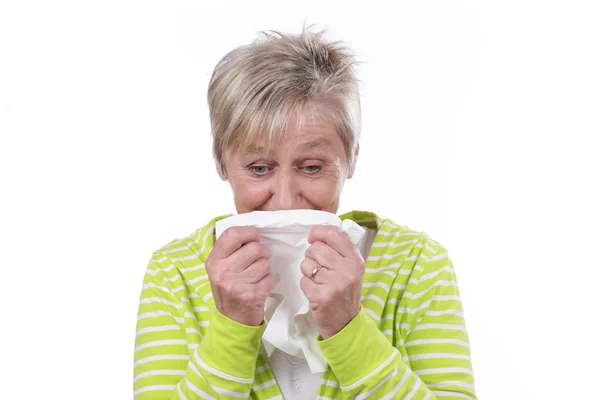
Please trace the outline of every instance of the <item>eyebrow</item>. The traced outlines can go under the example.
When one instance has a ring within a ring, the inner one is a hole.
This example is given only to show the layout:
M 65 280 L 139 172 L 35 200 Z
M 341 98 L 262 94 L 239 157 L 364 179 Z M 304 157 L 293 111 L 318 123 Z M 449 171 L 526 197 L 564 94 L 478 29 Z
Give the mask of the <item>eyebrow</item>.
M 307 152 L 313 150 L 326 150 L 331 148 L 331 143 L 328 139 L 321 138 L 301 144 L 295 152 L 298 153 Z M 244 155 L 267 155 L 271 153 L 271 150 L 266 148 L 262 146 L 252 146 L 246 149 L 241 153 Z
M 325 138 L 321 138 L 316 140 L 304 143 L 298 147 L 298 152 L 304 152 L 314 150 L 320 150 L 327 149 L 331 148 L 331 142 Z

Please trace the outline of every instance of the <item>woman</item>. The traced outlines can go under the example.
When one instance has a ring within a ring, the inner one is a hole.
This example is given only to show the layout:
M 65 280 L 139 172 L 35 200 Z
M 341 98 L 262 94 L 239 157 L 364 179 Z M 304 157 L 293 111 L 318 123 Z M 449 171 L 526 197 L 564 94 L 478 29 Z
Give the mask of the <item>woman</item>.
M 230 227 L 215 241 L 214 228 L 219 216 L 186 238 L 175 240 L 154 253 L 148 267 L 141 296 L 135 350 L 134 387 L 135 399 L 291 398 L 456 399 L 475 398 L 467 333 L 452 263 L 443 247 L 425 235 L 368 212 L 353 211 L 340 217 L 351 219 L 368 229 L 367 239 L 355 247 L 344 232 L 332 226 L 314 227 L 307 241 L 311 244 L 301 265 L 301 288 L 309 302 L 312 315 L 320 335 L 317 342 L 329 365 L 324 374 L 310 374 L 305 361 L 276 352 L 269 359 L 261 348 L 261 336 L 265 326 L 265 301 L 276 283 L 270 273 L 269 250 L 259 243 L 255 227 Z M 208 91 L 216 168 L 220 177 L 230 183 L 237 212 L 312 209 L 337 213 L 344 181 L 353 176 L 359 149 L 360 109 L 357 80 L 353 71 L 353 57 L 341 44 L 326 42 L 322 35 L 305 30 L 300 35 L 264 34 L 261 40 L 228 53 L 215 68 Z

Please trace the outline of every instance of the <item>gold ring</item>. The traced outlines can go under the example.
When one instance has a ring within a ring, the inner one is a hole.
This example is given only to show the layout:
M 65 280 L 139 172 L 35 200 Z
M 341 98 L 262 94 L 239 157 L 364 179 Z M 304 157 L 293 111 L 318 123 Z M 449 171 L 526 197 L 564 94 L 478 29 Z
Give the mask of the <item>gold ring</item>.
M 319 271 L 322 267 L 322 266 L 317 264 L 317 267 L 313 269 L 311 276 L 311 280 L 315 281 L 314 280 L 315 276 Z

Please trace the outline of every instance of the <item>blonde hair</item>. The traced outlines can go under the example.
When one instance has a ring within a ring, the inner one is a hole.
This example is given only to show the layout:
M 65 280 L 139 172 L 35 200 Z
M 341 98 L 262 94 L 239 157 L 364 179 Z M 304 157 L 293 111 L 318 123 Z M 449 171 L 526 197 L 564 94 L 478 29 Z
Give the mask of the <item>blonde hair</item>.
M 239 47 L 226 54 L 214 69 L 208 89 L 208 100 L 214 156 L 224 169 L 223 153 L 227 149 L 251 146 L 263 137 L 269 143 L 287 129 L 288 121 L 295 116 L 299 128 L 303 123 L 303 117 L 307 111 L 310 116 L 327 120 L 334 124 L 344 144 L 349 165 L 355 163 L 354 156 L 360 133 L 360 104 L 358 82 L 354 71 L 355 57 L 341 42 L 326 42 L 323 37 L 324 31 L 314 33 L 304 27 L 300 35 L 286 35 L 276 31 L 260 32 L 259 37 L 251 44 Z

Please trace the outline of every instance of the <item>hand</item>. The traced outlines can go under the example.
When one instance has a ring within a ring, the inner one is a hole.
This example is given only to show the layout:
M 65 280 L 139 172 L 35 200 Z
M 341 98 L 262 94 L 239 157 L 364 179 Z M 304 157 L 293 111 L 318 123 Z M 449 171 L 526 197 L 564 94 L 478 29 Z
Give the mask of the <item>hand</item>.
M 326 339 L 341 331 L 360 311 L 362 282 L 365 269 L 365 263 L 359 251 L 354 245 L 347 234 L 337 227 L 324 225 L 314 227 L 309 235 L 308 242 L 311 244 L 305 252 L 305 258 L 301 265 L 303 276 L 300 282 L 300 287 L 309 301 L 312 316 L 322 337 Z M 321 268 L 316 274 L 313 281 L 311 277 L 313 271 L 319 264 Z
M 259 243 L 259 235 L 257 229 L 253 227 L 231 227 L 226 229 L 216 242 L 205 264 L 216 306 L 219 312 L 238 323 L 257 326 L 263 322 L 265 302 L 275 285 L 275 280 L 271 273 L 269 260 L 270 252 L 267 247 Z

